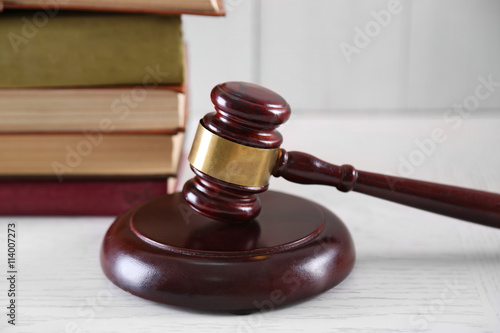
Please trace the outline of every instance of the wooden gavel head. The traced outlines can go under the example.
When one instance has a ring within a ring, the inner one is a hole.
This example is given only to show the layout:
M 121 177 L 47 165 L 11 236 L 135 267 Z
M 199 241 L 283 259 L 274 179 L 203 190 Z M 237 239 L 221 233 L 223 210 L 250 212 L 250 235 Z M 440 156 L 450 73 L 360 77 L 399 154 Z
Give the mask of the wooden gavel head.
M 240 82 L 226 82 L 215 87 L 211 93 L 211 99 L 215 107 L 215 112 L 207 114 L 200 122 L 188 160 L 196 176 L 186 183 L 183 189 L 184 198 L 193 209 L 199 213 L 217 220 L 233 223 L 238 223 L 251 220 L 258 216 L 261 209 L 260 201 L 257 195 L 268 188 L 269 179 L 279 157 L 282 137 L 276 129 L 279 125 L 287 121 L 290 115 L 290 108 L 287 102 L 279 95 L 270 90 L 253 84 Z

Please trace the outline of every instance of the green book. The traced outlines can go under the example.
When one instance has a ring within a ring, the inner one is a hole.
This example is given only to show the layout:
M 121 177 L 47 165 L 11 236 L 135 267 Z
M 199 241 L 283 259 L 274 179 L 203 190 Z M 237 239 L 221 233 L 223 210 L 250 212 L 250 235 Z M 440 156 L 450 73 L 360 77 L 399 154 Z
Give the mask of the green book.
M 67 12 L 25 11 L 21 10 L 0 12 L 0 88 L 48 87 L 137 85 L 180 84 L 184 83 L 185 63 L 180 16 L 164 16 L 145 14 L 129 14 L 82 12 Z

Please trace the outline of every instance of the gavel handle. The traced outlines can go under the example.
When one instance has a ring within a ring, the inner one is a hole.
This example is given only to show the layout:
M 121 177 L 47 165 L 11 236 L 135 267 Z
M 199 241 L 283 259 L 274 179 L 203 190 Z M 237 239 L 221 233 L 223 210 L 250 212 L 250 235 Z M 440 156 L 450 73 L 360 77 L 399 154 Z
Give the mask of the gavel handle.
M 486 192 L 439 184 L 402 178 L 356 170 L 352 165 L 337 166 L 323 161 L 309 154 L 298 152 L 287 152 L 281 148 L 279 160 L 273 172 L 274 177 L 280 176 L 292 182 L 306 184 L 320 184 L 334 186 L 341 191 L 346 192 L 351 190 L 394 202 L 424 210 L 500 229 L 500 195 Z

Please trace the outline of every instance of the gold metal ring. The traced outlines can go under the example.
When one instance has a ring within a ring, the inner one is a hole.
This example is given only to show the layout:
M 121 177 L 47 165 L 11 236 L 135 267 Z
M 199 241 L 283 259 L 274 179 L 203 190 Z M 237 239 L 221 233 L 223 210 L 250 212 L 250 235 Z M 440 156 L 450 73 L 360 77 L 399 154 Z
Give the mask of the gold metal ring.
M 265 149 L 246 146 L 223 138 L 206 129 L 200 122 L 195 137 L 188 159 L 192 166 L 198 170 L 214 178 L 233 184 L 250 187 L 258 187 L 267 186 L 273 169 L 277 160 L 280 148 Z

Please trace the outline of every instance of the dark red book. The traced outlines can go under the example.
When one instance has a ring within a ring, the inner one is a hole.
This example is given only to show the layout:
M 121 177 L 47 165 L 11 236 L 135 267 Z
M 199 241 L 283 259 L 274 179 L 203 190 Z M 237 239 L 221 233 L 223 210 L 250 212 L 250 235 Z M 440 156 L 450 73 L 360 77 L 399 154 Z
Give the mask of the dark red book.
M 130 208 L 151 198 L 165 194 L 175 186 L 175 178 L 152 179 L 144 180 L 140 179 L 124 180 L 65 180 L 61 182 L 54 180 L 0 180 L 0 215 L 55 215 L 60 216 L 89 215 L 104 216 L 117 215 L 125 212 Z

